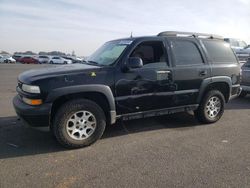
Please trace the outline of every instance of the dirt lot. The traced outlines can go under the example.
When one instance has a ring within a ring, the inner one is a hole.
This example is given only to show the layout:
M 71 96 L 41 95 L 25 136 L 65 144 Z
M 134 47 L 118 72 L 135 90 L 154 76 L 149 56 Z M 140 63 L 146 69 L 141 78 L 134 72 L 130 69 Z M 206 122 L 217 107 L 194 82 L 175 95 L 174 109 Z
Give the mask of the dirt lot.
M 0 65 L 0 188 L 11 187 L 126 187 L 239 187 L 250 187 L 250 97 L 242 99 L 236 99 L 227 104 L 224 116 L 219 122 L 209 125 L 200 125 L 191 115 L 184 113 L 168 116 L 118 123 L 113 127 L 107 129 L 102 139 L 92 146 L 76 150 L 64 150 L 49 133 L 23 127 L 15 115 L 11 102 L 15 94 L 16 78 L 19 73 L 41 65 Z

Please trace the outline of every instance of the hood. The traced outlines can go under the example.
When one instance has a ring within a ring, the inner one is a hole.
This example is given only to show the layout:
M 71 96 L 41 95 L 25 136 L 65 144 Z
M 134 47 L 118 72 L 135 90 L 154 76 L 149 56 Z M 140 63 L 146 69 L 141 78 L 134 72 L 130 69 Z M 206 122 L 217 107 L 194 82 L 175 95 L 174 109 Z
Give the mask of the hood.
M 102 68 L 97 66 L 84 64 L 72 64 L 68 65 L 60 65 L 48 66 L 44 68 L 32 69 L 24 72 L 19 75 L 18 80 L 24 83 L 26 83 L 28 84 L 39 79 L 52 77 L 61 75 L 66 74 L 71 74 L 78 73 L 86 71 L 96 70 Z

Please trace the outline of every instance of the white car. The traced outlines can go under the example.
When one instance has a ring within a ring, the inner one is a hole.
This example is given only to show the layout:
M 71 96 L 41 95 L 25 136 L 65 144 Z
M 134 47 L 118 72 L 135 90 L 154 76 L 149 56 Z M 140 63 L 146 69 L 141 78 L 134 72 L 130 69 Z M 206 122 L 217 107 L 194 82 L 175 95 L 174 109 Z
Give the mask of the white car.
M 43 55 L 39 55 L 37 58 L 40 64 L 47 63 L 49 63 L 50 59 L 49 56 Z
M 10 56 L 6 56 L 0 55 L 0 63 L 16 63 L 16 60 Z
M 51 58 L 49 62 L 51 64 L 72 64 L 72 60 L 66 59 L 62 57 L 58 56 L 55 56 Z

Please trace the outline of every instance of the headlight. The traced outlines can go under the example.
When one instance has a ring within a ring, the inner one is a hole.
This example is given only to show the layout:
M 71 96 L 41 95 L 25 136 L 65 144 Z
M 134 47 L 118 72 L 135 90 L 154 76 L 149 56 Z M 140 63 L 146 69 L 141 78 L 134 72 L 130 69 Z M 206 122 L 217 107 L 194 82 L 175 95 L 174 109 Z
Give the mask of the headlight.
M 34 86 L 30 85 L 22 84 L 22 90 L 29 93 L 34 93 L 39 94 L 40 93 L 40 89 L 39 86 Z

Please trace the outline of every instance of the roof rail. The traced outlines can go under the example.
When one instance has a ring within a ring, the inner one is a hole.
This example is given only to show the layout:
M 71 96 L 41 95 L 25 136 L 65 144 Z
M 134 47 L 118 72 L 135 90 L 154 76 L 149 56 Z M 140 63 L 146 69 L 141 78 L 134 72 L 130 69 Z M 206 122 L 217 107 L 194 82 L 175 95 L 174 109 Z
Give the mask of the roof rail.
M 172 31 L 164 31 L 166 32 L 162 32 L 157 35 L 158 36 L 174 36 L 176 37 L 181 36 L 188 37 L 203 38 L 215 39 L 219 39 L 223 40 L 224 38 L 222 36 L 211 34 L 200 33 L 188 32 Z

